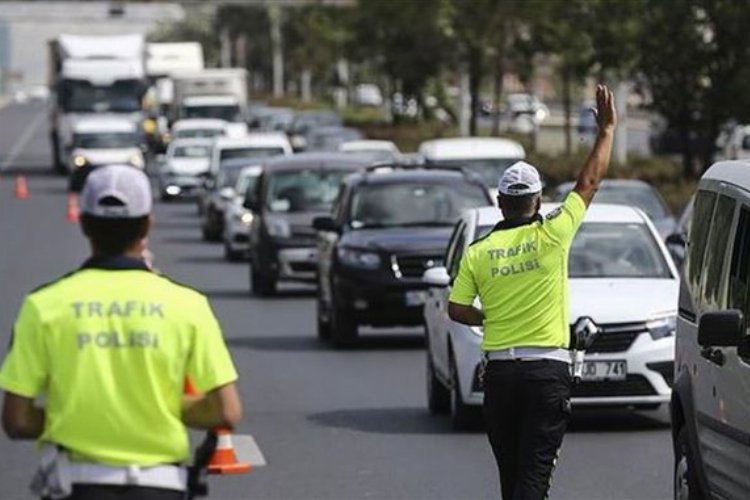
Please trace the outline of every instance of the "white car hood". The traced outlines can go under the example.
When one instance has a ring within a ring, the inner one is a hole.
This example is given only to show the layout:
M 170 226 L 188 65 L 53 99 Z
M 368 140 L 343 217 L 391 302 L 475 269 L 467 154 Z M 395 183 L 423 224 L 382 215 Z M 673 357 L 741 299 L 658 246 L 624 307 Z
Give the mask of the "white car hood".
M 208 171 L 210 163 L 210 158 L 174 158 L 169 161 L 169 170 L 174 173 L 186 175 L 196 175 Z
M 141 156 L 142 154 L 139 148 L 118 148 L 116 149 L 74 149 L 72 154 L 73 156 L 80 155 L 86 158 L 88 162 L 96 165 L 115 164 L 129 164 L 131 159 L 136 155 Z
M 570 322 L 574 323 L 579 317 L 590 317 L 596 324 L 638 322 L 676 313 L 680 282 L 676 279 L 601 279 L 593 278 L 591 279 L 569 279 L 570 315 Z

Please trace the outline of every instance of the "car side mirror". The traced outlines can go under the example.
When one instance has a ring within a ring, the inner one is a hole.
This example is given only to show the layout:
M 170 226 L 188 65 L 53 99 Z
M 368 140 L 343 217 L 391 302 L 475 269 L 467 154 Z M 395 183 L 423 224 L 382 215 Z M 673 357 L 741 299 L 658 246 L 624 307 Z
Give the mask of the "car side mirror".
M 230 200 L 235 197 L 235 192 L 234 188 L 230 187 L 223 187 L 219 192 L 220 197 L 224 200 Z
M 674 233 L 670 235 L 666 238 L 665 243 L 669 246 L 675 246 L 684 248 L 686 244 L 685 238 L 684 238 L 683 234 L 679 233 Z
M 422 281 L 427 284 L 432 286 L 439 287 L 447 287 L 450 283 L 450 277 L 445 267 L 439 266 L 428 269 L 425 271 L 422 277 Z
M 738 347 L 745 343 L 747 338 L 745 320 L 742 311 L 735 309 L 704 313 L 700 318 L 698 333 L 698 343 L 703 347 Z
M 312 224 L 314 229 L 317 231 L 328 232 L 334 232 L 338 233 L 340 230 L 339 226 L 336 224 L 332 217 L 328 216 L 324 216 L 320 217 L 317 217 L 314 219 Z

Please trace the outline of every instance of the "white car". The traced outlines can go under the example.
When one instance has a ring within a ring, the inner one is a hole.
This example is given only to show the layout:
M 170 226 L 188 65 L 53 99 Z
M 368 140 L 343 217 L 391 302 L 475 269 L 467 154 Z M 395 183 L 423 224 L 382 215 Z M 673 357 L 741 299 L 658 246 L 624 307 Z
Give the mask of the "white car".
M 223 237 L 225 252 L 225 258 L 230 261 L 235 261 L 248 256 L 249 250 L 249 231 L 254 215 L 250 210 L 244 207 L 245 196 L 248 191 L 255 188 L 262 172 L 262 166 L 250 166 L 242 169 L 234 187 L 235 196 L 227 205 L 224 211 L 224 230 Z
M 401 153 L 396 144 L 391 141 L 383 140 L 355 140 L 341 143 L 338 149 L 342 152 L 365 155 L 372 158 L 373 162 L 398 162 L 401 158 Z
M 419 147 L 418 152 L 427 164 L 431 165 L 459 167 L 474 173 L 481 178 L 494 200 L 497 193 L 496 188 L 497 180 L 504 170 L 517 161 L 525 158 L 526 154 L 524 149 L 517 141 L 501 138 L 479 137 L 458 137 L 454 138 L 435 139 L 423 142 Z
M 228 122 L 220 119 L 196 119 L 185 119 L 176 121 L 171 127 L 170 136 L 172 141 L 179 139 L 194 138 L 213 138 L 226 135 Z
M 213 145 L 213 140 L 208 138 L 190 138 L 186 139 L 177 139 L 170 144 L 164 157 L 159 174 L 159 187 L 161 199 L 168 200 L 180 196 L 194 194 L 202 186 L 210 165 L 210 157 Z
M 633 207 L 601 204 L 590 207 L 572 245 L 569 258 L 570 326 L 581 318 L 590 318 L 602 332 L 586 354 L 582 381 L 573 388 L 572 405 L 631 406 L 642 408 L 656 408 L 670 399 L 674 359 L 674 336 L 679 288 L 678 272 L 654 226 L 643 212 Z M 501 212 L 494 207 L 467 211 L 456 226 L 447 250 L 445 267 L 429 269 L 423 279 L 431 285 L 424 311 L 427 334 L 427 387 L 429 408 L 434 413 L 451 412 L 454 426 L 463 428 L 472 418 L 473 410 L 483 403 L 483 391 L 478 377 L 481 355 L 482 329 L 458 324 L 448 318 L 447 307 L 451 279 L 456 275 L 461 257 L 470 243 L 488 233 L 501 218 Z M 541 213 L 548 213 L 559 205 L 544 203 Z
M 223 161 L 241 158 L 247 159 L 254 158 L 266 158 L 279 155 L 287 155 L 293 153 L 291 144 L 285 134 L 276 132 L 253 132 L 241 137 L 219 137 L 215 140 L 211 158 L 211 172 L 215 175 L 220 169 Z

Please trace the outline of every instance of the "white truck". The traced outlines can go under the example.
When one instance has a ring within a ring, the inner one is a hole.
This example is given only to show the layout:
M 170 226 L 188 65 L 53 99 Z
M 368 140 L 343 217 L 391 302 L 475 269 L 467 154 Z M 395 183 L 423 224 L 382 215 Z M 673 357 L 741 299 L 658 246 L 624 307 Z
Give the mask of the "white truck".
M 66 163 L 73 145 L 73 123 L 88 115 L 109 115 L 130 120 L 141 130 L 143 119 L 142 98 L 146 90 L 145 51 L 145 39 L 141 34 L 99 36 L 79 35 L 62 35 L 49 42 L 49 82 L 52 98 L 50 102 L 50 136 L 54 168 L 62 172 L 67 171 Z
M 247 73 L 245 69 L 237 68 L 223 68 L 219 69 L 207 69 L 199 72 L 183 73 L 174 76 L 174 99 L 172 109 L 172 121 L 189 118 L 218 118 L 230 122 L 244 122 L 247 115 Z

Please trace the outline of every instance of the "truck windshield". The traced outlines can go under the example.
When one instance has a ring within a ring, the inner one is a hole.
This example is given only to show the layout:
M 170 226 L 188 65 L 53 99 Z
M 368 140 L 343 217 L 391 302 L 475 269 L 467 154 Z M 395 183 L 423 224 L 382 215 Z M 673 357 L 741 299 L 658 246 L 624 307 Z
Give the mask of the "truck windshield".
M 138 147 L 140 142 L 137 134 L 129 133 L 112 132 L 108 133 L 78 133 L 74 135 L 74 147 L 85 149 L 112 149 L 131 148 Z
M 61 94 L 61 105 L 65 112 L 135 112 L 140 110 L 141 84 L 138 80 L 123 80 L 107 86 L 95 86 L 86 81 L 72 80 L 67 80 L 62 83 Z
M 241 118 L 239 106 L 235 105 L 223 105 L 201 106 L 197 106 L 183 106 L 182 118 L 211 118 L 220 119 L 231 122 L 240 121 Z
M 264 158 L 284 154 L 284 149 L 277 147 L 249 147 L 247 148 L 230 148 L 222 149 L 220 153 L 220 161 L 230 160 L 244 158 Z

